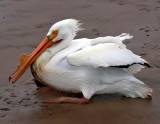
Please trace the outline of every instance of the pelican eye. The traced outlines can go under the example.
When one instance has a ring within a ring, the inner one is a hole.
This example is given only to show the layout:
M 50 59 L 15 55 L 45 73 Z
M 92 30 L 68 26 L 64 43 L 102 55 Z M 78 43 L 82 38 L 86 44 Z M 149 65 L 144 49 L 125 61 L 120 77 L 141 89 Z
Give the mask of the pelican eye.
M 58 31 L 54 31 L 52 32 L 56 34 L 57 32 Z
M 58 34 L 59 31 L 57 30 L 53 30 L 52 33 L 54 35 Z

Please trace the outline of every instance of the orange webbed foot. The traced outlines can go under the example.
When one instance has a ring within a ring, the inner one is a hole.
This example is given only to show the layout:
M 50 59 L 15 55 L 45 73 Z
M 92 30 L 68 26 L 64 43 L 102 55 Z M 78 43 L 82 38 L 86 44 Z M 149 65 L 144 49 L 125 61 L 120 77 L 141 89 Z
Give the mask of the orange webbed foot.
M 84 97 L 83 98 L 79 98 L 65 97 L 61 97 L 59 98 L 47 98 L 42 102 L 45 103 L 64 103 L 62 102 L 69 103 L 80 104 L 84 104 L 88 103 L 89 100 Z

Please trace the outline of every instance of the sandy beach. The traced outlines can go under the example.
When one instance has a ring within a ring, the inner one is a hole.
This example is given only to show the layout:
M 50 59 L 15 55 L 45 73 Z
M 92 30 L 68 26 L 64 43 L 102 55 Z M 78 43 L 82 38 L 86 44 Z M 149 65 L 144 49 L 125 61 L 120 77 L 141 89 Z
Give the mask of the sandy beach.
M 15 124 L 36 123 L 43 124 L 56 123 L 60 124 L 62 123 L 69 124 L 73 123 L 80 124 L 95 124 L 99 123 L 104 124 L 159 124 L 160 122 L 160 44 L 160 0 L 79 0 L 11 0 L 0 0 L 0 124 Z M 133 99 L 120 96 L 116 94 L 96 95 L 92 98 L 88 104 L 84 105 L 68 104 L 69 103 L 61 104 L 46 104 L 42 103 L 42 100 L 47 97 L 72 96 L 77 96 L 77 94 L 66 94 L 54 91 L 47 93 L 42 93 L 38 91 L 31 74 L 30 69 L 14 84 L 8 81 L 8 77 L 12 74 L 19 62 L 19 58 L 22 53 L 30 54 L 44 38 L 50 27 L 56 22 L 68 18 L 74 18 L 80 20 L 83 24 L 82 26 L 85 30 L 79 32 L 76 38 L 94 38 L 102 36 L 114 36 L 119 35 L 122 33 L 129 33 L 135 37 L 131 40 L 124 41 L 128 48 L 131 49 L 133 52 L 141 56 L 151 64 L 152 68 L 145 68 L 139 73 L 135 75 L 136 77 L 144 82 L 154 89 L 153 95 L 152 99 Z

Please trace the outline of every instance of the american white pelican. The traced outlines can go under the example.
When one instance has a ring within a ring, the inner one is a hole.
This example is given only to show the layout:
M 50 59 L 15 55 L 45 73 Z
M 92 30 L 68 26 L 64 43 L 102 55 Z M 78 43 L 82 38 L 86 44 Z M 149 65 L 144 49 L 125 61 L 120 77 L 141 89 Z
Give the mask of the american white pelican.
M 146 61 L 126 48 L 126 46 L 121 42 L 127 39 L 132 39 L 131 35 L 124 33 L 115 37 L 112 36 L 100 37 L 93 39 L 81 38 L 83 39 L 74 39 L 77 33 L 80 29 L 80 24 L 77 20 L 73 19 L 65 19 L 67 20 L 60 21 L 54 24 L 50 29 L 45 38 L 39 46 L 33 51 L 31 55 L 22 55 L 20 60 L 21 64 L 14 73 L 9 79 L 15 78 L 13 81 L 13 83 L 20 78 L 22 74 L 26 71 L 28 67 L 32 64 L 32 68 L 34 73 L 34 77 L 38 80 L 46 85 L 63 91 L 67 91 L 75 93 L 80 92 L 83 94 L 83 98 L 78 98 L 64 97 L 53 99 L 47 99 L 43 102 L 67 102 L 83 104 L 88 102 L 91 97 L 95 94 L 118 93 L 124 94 L 126 97 L 130 97 L 134 98 L 138 97 L 145 98 L 152 95 L 152 89 L 132 75 L 133 74 L 139 71 L 146 66 L 150 67 L 147 61 Z

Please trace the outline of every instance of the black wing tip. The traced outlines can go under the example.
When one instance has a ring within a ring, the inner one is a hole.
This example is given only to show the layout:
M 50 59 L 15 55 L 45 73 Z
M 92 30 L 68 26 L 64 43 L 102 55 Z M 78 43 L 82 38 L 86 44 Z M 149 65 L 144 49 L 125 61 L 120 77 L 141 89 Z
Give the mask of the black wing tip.
M 149 63 L 144 63 L 143 65 L 149 68 L 151 68 L 151 65 L 147 64 Z
M 152 66 L 147 63 L 141 64 L 143 63 L 131 63 L 133 64 L 124 65 L 114 66 L 110 66 L 112 67 L 125 68 L 127 68 L 135 64 L 139 64 L 145 66 L 149 68 L 152 68 L 150 67 Z
M 120 65 L 118 66 L 110 66 L 113 67 L 123 68 L 127 68 L 132 65 Z

